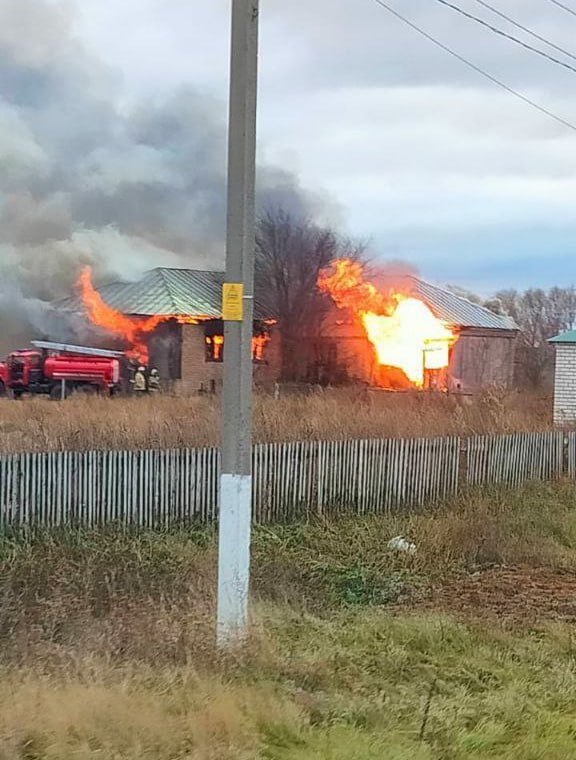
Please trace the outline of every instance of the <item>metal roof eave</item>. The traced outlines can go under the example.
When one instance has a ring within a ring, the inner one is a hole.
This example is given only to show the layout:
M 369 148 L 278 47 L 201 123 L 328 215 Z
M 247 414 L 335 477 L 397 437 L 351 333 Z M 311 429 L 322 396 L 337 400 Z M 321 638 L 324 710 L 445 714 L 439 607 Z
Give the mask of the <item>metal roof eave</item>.
M 556 345 L 561 345 L 576 344 L 576 330 L 570 330 L 548 339 L 548 343 Z

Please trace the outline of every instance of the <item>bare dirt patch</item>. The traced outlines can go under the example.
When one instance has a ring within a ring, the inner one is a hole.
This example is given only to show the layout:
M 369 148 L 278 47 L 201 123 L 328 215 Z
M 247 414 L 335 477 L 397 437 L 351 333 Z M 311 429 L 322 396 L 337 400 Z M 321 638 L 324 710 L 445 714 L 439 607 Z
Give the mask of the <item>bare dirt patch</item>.
M 467 618 L 492 616 L 520 623 L 533 623 L 553 620 L 576 621 L 576 574 L 543 568 L 516 567 L 512 568 L 495 568 L 440 585 L 432 589 L 429 597 L 413 605 L 413 609 L 445 612 Z

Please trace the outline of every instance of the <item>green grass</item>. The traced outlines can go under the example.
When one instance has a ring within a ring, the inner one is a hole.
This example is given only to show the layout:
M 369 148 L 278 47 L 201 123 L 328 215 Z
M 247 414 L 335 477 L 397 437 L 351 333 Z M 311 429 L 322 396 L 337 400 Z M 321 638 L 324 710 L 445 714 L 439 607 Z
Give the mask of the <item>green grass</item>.
M 576 571 L 576 491 L 571 483 L 532 486 L 517 493 L 479 494 L 433 511 L 395 517 L 348 518 L 255 531 L 253 549 L 254 634 L 246 649 L 225 657 L 216 651 L 213 639 L 215 564 L 215 531 L 199 529 L 152 534 L 117 530 L 6 535 L 0 537 L 0 752 L 1 760 L 255 760 L 335 760 L 501 758 L 520 760 L 552 760 L 576 757 L 576 640 L 571 619 L 496 617 L 483 609 L 458 617 L 421 603 L 437 585 L 448 586 L 497 563 L 545 568 L 547 573 Z M 419 547 L 414 557 L 387 552 L 387 540 L 398 534 L 408 535 Z
M 499 627 L 458 623 L 438 616 L 389 618 L 383 611 L 344 614 L 328 622 L 312 618 L 280 619 L 277 630 L 282 691 L 292 690 L 306 706 L 305 726 L 297 736 L 305 744 L 270 749 L 270 758 L 322 757 L 322 746 L 334 745 L 332 757 L 385 757 L 483 758 L 487 757 L 548 758 L 576 756 L 576 738 L 574 720 L 576 673 L 569 626 L 555 626 L 549 630 L 512 632 Z M 425 722 L 427 700 L 430 710 Z

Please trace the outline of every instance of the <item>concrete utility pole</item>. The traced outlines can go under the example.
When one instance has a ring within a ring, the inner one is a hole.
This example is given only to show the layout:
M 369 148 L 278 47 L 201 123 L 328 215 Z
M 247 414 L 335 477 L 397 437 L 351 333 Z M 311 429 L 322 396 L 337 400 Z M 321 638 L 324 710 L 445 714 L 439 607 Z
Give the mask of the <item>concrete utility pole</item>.
M 248 632 L 248 609 L 252 484 L 252 356 L 255 226 L 255 178 L 259 0 L 232 0 L 232 33 L 229 132 L 226 284 L 223 290 L 224 344 L 224 382 L 223 397 L 222 462 L 220 494 L 217 638 L 222 647 L 242 642 Z

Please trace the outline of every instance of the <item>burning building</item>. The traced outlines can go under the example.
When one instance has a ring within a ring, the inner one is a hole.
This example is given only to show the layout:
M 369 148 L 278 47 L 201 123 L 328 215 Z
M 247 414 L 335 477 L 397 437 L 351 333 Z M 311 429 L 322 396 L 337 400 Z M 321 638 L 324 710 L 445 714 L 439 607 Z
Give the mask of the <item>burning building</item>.
M 96 290 L 92 284 L 89 269 L 84 270 L 78 283 L 79 296 L 59 303 L 57 307 L 87 317 L 96 330 L 100 331 L 107 345 L 124 348 L 134 360 L 158 369 L 163 380 L 178 392 L 213 391 L 221 384 L 224 347 L 221 297 L 224 274 L 219 272 L 164 268 L 156 268 L 146 273 L 141 280 L 134 283 L 113 282 Z M 263 315 L 256 303 L 254 324 L 253 355 L 256 381 L 263 384 L 276 381 L 280 362 L 278 339 L 272 322 Z
M 512 386 L 517 329 L 512 321 L 461 297 L 409 275 L 368 276 L 361 264 L 341 259 L 322 273 L 317 286 L 326 296 L 327 311 L 319 327 L 310 325 L 309 334 L 303 334 L 294 357 L 296 377 L 306 382 L 323 384 L 354 381 L 393 390 L 432 389 L 474 392 L 493 386 L 508 388 Z M 89 270 L 84 271 L 78 283 L 79 296 L 60 303 L 58 308 L 83 314 L 104 336 L 103 347 L 125 349 L 135 360 L 156 367 L 164 380 L 179 392 L 215 391 L 221 383 L 224 345 L 221 305 L 224 273 L 183 269 L 157 268 L 146 273 L 140 281 L 132 283 L 114 282 L 96 290 L 92 284 Z M 280 325 L 276 326 L 255 303 L 253 353 L 256 382 L 265 385 L 279 381 L 281 368 Z
M 509 318 L 495 314 L 477 304 L 407 274 L 369 277 L 360 263 L 342 259 L 321 273 L 318 284 L 332 304 L 318 332 L 302 341 L 307 346 L 301 357 L 303 374 L 317 381 L 332 374 L 395 390 L 432 388 L 441 390 L 452 389 L 470 393 L 494 386 L 508 388 L 512 386 L 517 328 Z

